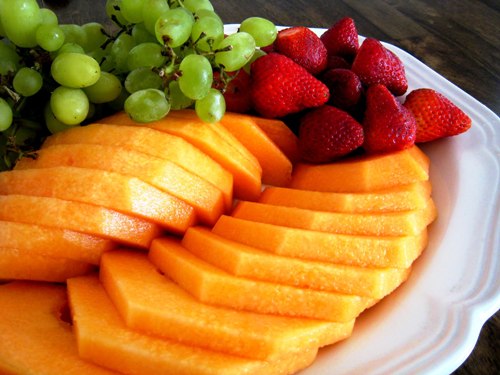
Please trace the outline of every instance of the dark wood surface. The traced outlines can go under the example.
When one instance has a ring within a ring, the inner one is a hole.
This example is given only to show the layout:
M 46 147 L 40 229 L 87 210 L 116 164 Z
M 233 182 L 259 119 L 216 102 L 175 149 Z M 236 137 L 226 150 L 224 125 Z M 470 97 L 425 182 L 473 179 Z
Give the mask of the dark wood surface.
M 423 62 L 487 106 L 498 115 L 500 110 L 500 0 L 455 0 L 451 1 L 423 0 L 369 0 L 211 0 L 214 7 L 225 23 L 238 23 L 250 16 L 266 17 L 279 25 L 300 25 L 326 28 L 342 17 L 349 16 L 355 20 L 359 34 L 374 37 L 402 48 Z M 453 374 L 459 375 L 472 374 L 500 374 L 500 313 L 496 312 L 484 325 L 475 348 L 469 357 Z M 80 23 L 92 21 L 107 23 L 104 8 L 105 0 L 96 1 L 74 0 L 49 0 L 39 2 L 57 11 L 61 22 Z

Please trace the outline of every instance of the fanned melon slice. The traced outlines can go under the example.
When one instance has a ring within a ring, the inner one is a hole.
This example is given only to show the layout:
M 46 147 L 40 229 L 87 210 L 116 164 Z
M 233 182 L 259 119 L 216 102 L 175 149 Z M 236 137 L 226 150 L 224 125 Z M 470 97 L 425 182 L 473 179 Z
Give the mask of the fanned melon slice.
M 112 146 L 91 144 L 61 144 L 44 148 L 38 151 L 36 159 L 24 159 L 19 163 L 15 170 L 39 168 L 49 168 L 59 166 L 71 166 L 89 169 L 95 169 L 112 172 L 134 177 L 174 197 L 180 199 L 194 208 L 198 218 L 206 224 L 212 225 L 225 209 L 224 197 L 219 189 L 204 179 L 190 172 L 170 161 L 124 148 Z
M 45 140 L 42 148 L 58 145 L 71 144 L 91 144 L 116 147 L 143 153 L 155 157 L 172 162 L 192 173 L 204 179 L 222 191 L 228 209 L 232 204 L 233 176 L 218 163 L 209 156 L 182 138 L 146 127 L 104 124 L 92 124 L 86 126 L 73 128 L 64 132 L 60 132 L 52 135 Z M 20 161 L 16 167 L 30 161 L 25 158 Z
M 51 197 L 38 197 L 22 195 L 1 195 L 0 200 L 0 220 L 39 225 L 76 231 L 114 240 L 127 245 L 147 248 L 153 239 L 159 236 L 162 232 L 159 226 L 153 223 L 109 209 L 85 203 L 73 202 Z
M 333 163 L 317 165 L 309 164 L 297 164 L 292 175 L 292 181 L 289 187 L 305 190 L 337 192 L 370 192 L 395 186 L 408 184 L 429 179 L 429 159 L 416 145 L 411 148 L 396 152 L 366 156 L 360 156 Z
M 258 160 L 262 168 L 262 183 L 277 186 L 284 186 L 290 183 L 292 171 L 292 163 L 288 158 L 281 150 L 256 123 L 251 117 L 240 115 L 226 113 L 219 122 L 244 145 Z
M 350 235 L 329 233 L 256 222 L 223 215 L 212 229 L 214 233 L 226 238 L 276 254 L 314 260 L 366 267 L 385 267 L 408 268 L 421 253 L 427 244 L 427 228 L 416 236 L 368 236 Z
M 305 350 L 293 356 L 286 356 L 269 362 L 234 356 L 197 347 L 184 345 L 175 341 L 154 337 L 126 327 L 113 304 L 96 276 L 85 276 L 68 280 L 68 291 L 70 304 L 77 336 L 79 353 L 81 357 L 108 368 L 125 373 L 147 375 L 167 374 L 184 375 L 265 375 L 292 374 L 310 365 L 316 357 L 317 349 Z
M 274 314 L 325 320 L 346 323 L 357 317 L 362 311 L 376 303 L 376 299 L 345 294 L 293 287 L 285 285 L 248 279 L 232 275 L 221 270 L 198 258 L 186 250 L 177 239 L 165 237 L 156 239 L 152 243 L 149 254 L 151 261 L 164 273 L 201 302 L 265 314 Z
M 205 227 L 192 227 L 187 230 L 182 240 L 182 245 L 192 253 L 207 262 L 237 276 L 307 288 L 364 296 L 379 299 L 387 295 L 407 279 L 411 269 L 359 267 L 280 256 L 224 238 L 215 234 Z
M 100 279 L 108 294 L 128 327 L 178 341 L 190 345 L 203 347 L 213 350 L 256 359 L 268 359 L 288 355 L 295 355 L 299 352 L 313 348 L 328 345 L 343 339 L 350 335 L 354 322 L 338 323 L 258 314 L 211 306 L 198 301 L 169 279 L 163 276 L 144 254 L 123 250 L 110 252 L 103 257 L 100 270 Z
M 266 187 L 259 199 L 259 202 L 276 205 L 301 208 L 321 211 L 359 213 L 378 212 L 387 212 L 415 210 L 424 208 L 427 204 L 431 191 L 431 185 L 430 181 L 422 181 L 411 184 L 398 186 L 388 189 L 364 193 L 346 193 L 324 192 L 278 187 Z
M 67 303 L 66 288 L 60 285 L 45 283 L 25 282 L 20 281 L 0 285 L 0 309 L 1 313 L 0 326 L 0 374 L 30 374 L 45 375 L 64 374 L 79 375 L 83 374 L 102 375 L 117 374 L 79 358 L 75 338 L 73 334 L 71 325 L 63 319 Z
M 281 206 L 245 201 L 239 201 L 232 213 L 233 217 L 259 222 L 295 228 L 299 228 L 317 231 L 342 234 L 381 236 L 411 236 L 420 234 L 436 217 L 436 208 L 432 199 L 428 199 L 427 206 L 418 210 L 382 213 L 349 213 L 327 212 L 293 207 Z
M 57 258 L 66 258 L 97 265 L 99 263 L 101 255 L 105 252 L 115 248 L 116 244 L 111 240 L 74 231 L 65 229 L 60 229 L 31 224 L 0 220 L 0 248 L 11 248 L 21 250 L 28 254 L 52 257 Z
M 100 170 L 65 166 L 57 167 L 6 171 L 0 174 L 0 194 L 15 194 L 57 198 L 69 201 L 80 202 L 100 206 L 150 221 L 176 233 L 182 233 L 194 223 L 195 217 L 193 208 L 185 202 L 150 185 L 136 178 L 117 173 Z
M 0 247 L 0 280 L 33 280 L 51 282 L 65 282 L 68 278 L 87 274 L 93 270 L 92 264 L 70 259 L 50 257 L 33 252 L 12 248 Z
M 144 126 L 183 138 L 215 160 L 233 175 L 234 189 L 234 195 L 238 198 L 248 200 L 257 200 L 261 190 L 261 184 L 262 170 L 257 160 L 247 150 L 245 154 L 241 153 L 242 145 L 223 127 L 218 123 L 205 123 L 198 119 L 188 119 L 169 114 L 163 120 L 139 125 Z M 99 123 L 106 124 L 138 125 L 124 112 L 119 112 L 99 121 Z

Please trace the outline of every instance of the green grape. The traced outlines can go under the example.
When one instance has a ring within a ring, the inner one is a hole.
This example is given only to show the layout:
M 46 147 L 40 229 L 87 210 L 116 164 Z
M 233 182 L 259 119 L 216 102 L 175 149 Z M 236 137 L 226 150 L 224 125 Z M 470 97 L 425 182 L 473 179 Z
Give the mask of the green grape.
M 67 125 L 73 125 L 80 124 L 87 116 L 89 109 L 89 100 L 85 93 L 82 89 L 59 86 L 52 93 L 50 99 L 50 107 L 56 119 Z
M 245 32 L 238 32 L 228 36 L 219 43 L 216 48 L 215 59 L 216 64 L 223 67 L 227 72 L 235 71 L 241 68 L 248 63 L 248 62 L 252 57 L 256 48 L 255 41 L 251 35 Z
M 112 101 L 116 99 L 120 94 L 122 89 L 122 85 L 120 79 L 113 74 L 108 72 L 101 72 L 101 75 L 96 83 L 83 89 L 88 98 L 91 103 L 104 103 Z
M 60 24 L 59 26 L 63 31 L 65 35 L 65 42 L 72 42 L 77 44 L 81 46 L 85 50 L 88 42 L 87 39 L 87 35 L 84 29 L 80 25 L 72 24 Z
M 101 68 L 101 71 L 106 71 L 108 72 L 115 69 L 115 62 L 113 56 L 111 55 L 112 43 L 107 43 L 105 48 L 99 47 L 93 50 L 88 52 L 87 54 L 98 62 Z
M 133 26 L 132 30 L 132 34 L 131 34 L 136 44 L 139 44 L 149 42 L 157 43 L 156 37 L 147 30 L 144 24 L 145 23 L 138 23 Z
M 212 10 L 205 9 L 201 8 L 202 9 L 198 9 L 194 14 L 195 14 L 195 18 L 198 19 L 209 17 L 213 18 L 217 20 L 221 23 L 223 24 L 222 19 Z
M 36 0 L 10 0 L 2 2 L 2 11 L 0 15 L 4 33 L 8 38 L 11 41 L 16 45 L 23 48 L 31 48 L 36 46 L 36 30 L 42 21 L 42 16 L 40 12 L 40 9 Z
M 75 127 L 75 125 L 69 125 L 65 124 L 57 119 L 52 112 L 50 104 L 49 104 L 45 106 L 44 113 L 44 118 L 47 129 L 53 134 L 70 129 Z
M 189 98 L 183 94 L 180 88 L 178 81 L 171 81 L 168 86 L 169 100 L 171 105 L 171 109 L 176 110 L 184 109 L 189 107 L 194 104 L 194 100 Z
M 226 110 L 226 106 L 224 97 L 221 92 L 213 88 L 211 88 L 206 96 L 201 99 L 196 101 L 195 106 L 195 111 L 198 116 L 202 121 L 211 123 L 218 122 L 223 116 Z
M 82 46 L 86 52 L 92 51 L 98 48 L 106 42 L 107 36 L 105 35 L 104 28 L 100 23 L 96 22 L 90 22 L 82 25 L 82 29 L 86 35 L 86 45 Z
M 69 43 L 65 43 L 56 51 L 55 56 L 57 56 L 64 53 L 74 53 L 85 54 L 85 52 L 81 46 L 75 43 L 71 42 Z
M 0 96 L 0 132 L 2 132 L 6 130 L 11 126 L 13 119 L 13 114 L 12 109 L 8 102 L 2 98 Z
M 124 82 L 124 86 L 129 93 L 132 93 L 144 89 L 150 88 L 157 89 L 162 89 L 163 81 L 159 74 L 155 72 L 149 67 L 141 67 L 131 71 L 127 76 Z
M 19 66 L 20 58 L 16 51 L 12 48 L 6 44 L 0 41 L 0 75 L 6 75 L 10 72 L 14 72 L 18 70 Z
M 183 8 L 177 8 L 169 10 L 163 15 L 158 18 L 155 25 L 155 33 L 157 40 L 161 43 L 173 48 L 177 47 L 185 43 L 190 38 L 192 26 L 194 22 L 194 16 L 188 11 Z
M 55 51 L 61 48 L 65 41 L 65 34 L 59 26 L 50 24 L 42 24 L 37 28 L 36 33 L 36 40 L 38 45 L 45 50 L 51 52 Z
M 196 13 L 198 10 L 203 9 L 207 10 L 214 11 L 214 10 L 213 6 L 209 0 L 184 0 L 183 3 L 184 7 L 193 13 Z
M 115 111 L 122 111 L 124 108 L 124 104 L 126 100 L 129 96 L 130 95 L 122 85 L 122 89 L 118 97 L 114 100 L 110 102 L 106 103 L 106 106 Z
M 43 83 L 43 79 L 41 74 L 37 71 L 28 67 L 24 67 L 19 69 L 14 77 L 13 82 L 13 87 L 16 92 L 21 95 L 27 97 L 31 96 L 37 93 L 42 87 Z
M 179 82 L 180 88 L 185 95 L 190 98 L 196 100 L 200 99 L 207 95 L 208 92 L 212 85 L 213 79 L 213 71 L 209 60 L 205 57 L 201 55 L 192 54 L 185 57 L 180 64 L 179 68 L 181 75 L 178 80 Z
M 133 24 L 138 23 L 143 21 L 142 11 L 143 5 L 143 0 L 121 0 L 120 9 L 121 13 L 125 19 L 128 23 Z
M 216 19 L 212 17 L 205 17 L 197 20 L 193 25 L 191 35 L 191 39 L 193 43 L 196 43 L 196 47 L 200 50 L 206 52 L 213 50 L 213 46 L 217 45 L 221 42 L 224 37 L 224 29 L 223 24 Z
M 105 6 L 105 10 L 108 17 L 110 19 L 114 22 L 120 25 L 126 25 L 127 23 L 126 19 L 123 16 L 120 9 L 121 1 L 123 0 L 107 0 Z
M 51 67 L 51 74 L 55 81 L 64 86 L 72 88 L 80 88 L 90 86 L 97 82 L 101 73 L 100 67 L 97 61 L 88 55 L 76 53 L 61 53 L 53 61 Z
M 264 47 L 270 45 L 275 41 L 277 34 L 277 29 L 275 25 L 270 21 L 266 19 L 259 17 L 251 17 L 244 20 L 241 24 L 239 29 L 240 31 L 249 33 L 254 39 L 257 47 Z
M 163 55 L 164 48 L 156 42 L 154 43 L 142 43 L 132 48 L 129 53 L 127 59 L 127 64 L 129 71 L 141 67 L 159 67 L 165 64 L 167 57 Z
M 251 66 L 254 61 L 261 57 L 266 55 L 267 53 L 264 51 L 258 48 L 254 51 L 254 53 L 252 57 L 246 64 L 243 68 L 247 73 L 250 73 L 251 71 Z
M 45 8 L 40 8 L 40 12 L 42 19 L 41 24 L 44 25 L 50 25 L 57 26 L 59 23 L 57 15 L 51 9 Z
M 110 54 L 115 62 L 115 68 L 117 73 L 128 72 L 128 65 L 127 61 L 128 55 L 131 49 L 136 45 L 134 40 L 132 36 L 126 33 L 121 33 L 115 40 L 111 48 Z
M 160 17 L 165 15 L 170 8 L 167 1 L 163 0 L 144 0 L 143 5 L 142 12 L 143 20 L 146 30 L 153 35 L 155 35 L 155 26 L 156 22 Z
M 132 94 L 125 100 L 124 107 L 127 114 L 135 121 L 145 123 L 159 120 L 166 116 L 170 110 L 170 105 L 163 92 L 156 89 L 145 89 L 137 91 Z

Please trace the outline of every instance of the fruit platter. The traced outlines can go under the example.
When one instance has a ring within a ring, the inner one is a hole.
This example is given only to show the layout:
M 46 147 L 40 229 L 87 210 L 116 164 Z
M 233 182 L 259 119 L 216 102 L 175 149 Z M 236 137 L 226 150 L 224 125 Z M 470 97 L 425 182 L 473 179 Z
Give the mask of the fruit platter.
M 498 157 L 500 119 L 485 106 L 402 49 L 357 32 L 353 18 L 334 20 L 331 27 L 277 26 L 262 17 L 250 17 L 237 24 L 223 24 L 209 0 L 107 0 L 105 11 L 118 28 L 113 35 L 99 24 L 61 25 L 56 14 L 30 0 L 0 1 L 0 153 L 0 311 L 0 373 L 181 374 L 338 374 L 451 373 L 472 351 L 483 323 L 500 308 L 498 243 L 500 167 Z M 26 20 L 22 26 L 6 14 Z

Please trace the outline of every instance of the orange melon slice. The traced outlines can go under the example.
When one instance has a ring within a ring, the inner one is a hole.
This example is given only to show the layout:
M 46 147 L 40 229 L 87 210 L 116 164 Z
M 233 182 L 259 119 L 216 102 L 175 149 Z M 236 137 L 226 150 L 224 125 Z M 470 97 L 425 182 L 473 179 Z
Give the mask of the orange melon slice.
M 234 114 L 226 114 L 219 122 L 244 145 L 258 160 L 262 168 L 262 183 L 277 186 L 284 186 L 290 183 L 292 171 L 292 163 L 281 150 L 256 123 L 251 117 Z
M 338 234 L 301 229 L 256 222 L 223 215 L 213 228 L 213 232 L 225 238 L 280 255 L 365 267 L 385 267 L 408 268 L 421 253 L 427 244 L 427 230 L 425 229 L 418 236 L 365 236 Z
M 128 327 L 178 341 L 188 345 L 198 346 L 217 351 L 244 357 L 268 360 L 286 355 L 294 355 L 302 351 L 331 344 L 349 336 L 355 321 L 344 323 L 335 323 L 306 319 L 300 319 L 252 313 L 216 307 L 199 302 L 172 281 L 160 274 L 155 266 L 143 254 L 122 250 L 110 252 L 103 257 L 100 270 L 100 279 L 108 294 Z
M 283 206 L 323 211 L 356 213 L 385 212 L 404 211 L 421 209 L 426 206 L 431 193 L 431 185 L 430 181 L 424 181 L 411 184 L 398 186 L 388 189 L 364 193 L 346 193 L 324 192 L 278 187 L 266 187 L 260 197 L 259 202 Z
M 298 164 L 294 170 L 290 187 L 305 190 L 337 192 L 370 192 L 395 186 L 408 184 L 429 179 L 429 159 L 416 145 L 411 148 L 397 152 L 368 156 L 360 156 L 333 163 L 319 165 L 307 164 Z
M 109 209 L 85 203 L 73 202 L 51 197 L 38 197 L 22 195 L 1 195 L 0 200 L 0 220 L 39 225 L 76 231 L 114 240 L 132 246 L 147 248 L 153 239 L 159 236 L 162 232 L 159 226 L 153 223 Z
M 92 144 L 122 148 L 139 152 L 175 163 L 186 170 L 204 179 L 222 191 L 228 209 L 232 205 L 233 185 L 233 176 L 218 163 L 206 154 L 182 138 L 149 128 L 136 126 L 91 124 L 83 127 L 77 127 L 64 132 L 59 132 L 48 137 L 44 143 L 43 148 L 55 145 L 70 144 Z M 27 163 L 30 159 L 23 159 L 17 165 Z
M 375 236 L 414 236 L 419 234 L 436 218 L 436 208 L 432 199 L 428 199 L 427 206 L 418 210 L 382 213 L 349 213 L 327 212 L 293 207 L 281 206 L 245 201 L 240 201 L 232 212 L 233 217 L 259 222 L 295 228 L 299 228 L 332 233 Z
M 176 233 L 182 233 L 194 223 L 195 217 L 193 208 L 185 202 L 154 187 L 134 177 L 126 176 L 118 173 L 99 170 L 74 167 L 63 166 L 40 169 L 31 169 L 7 171 L 0 174 L 0 194 L 15 194 L 57 198 L 69 201 L 80 202 L 101 206 L 150 221 Z
M 325 320 L 346 323 L 356 318 L 362 311 L 376 302 L 374 299 L 352 295 L 298 288 L 279 284 L 248 279 L 234 276 L 219 269 L 202 260 L 186 250 L 177 239 L 164 237 L 154 240 L 150 249 L 149 256 L 152 262 L 164 273 L 201 302 L 219 306 L 223 306 L 266 314 L 274 314 Z
M 31 280 L 51 282 L 65 282 L 68 278 L 87 274 L 93 270 L 92 265 L 87 263 L 69 259 L 61 258 L 56 258 L 13 248 L 0 247 L 0 280 Z
M 103 253 L 116 247 L 116 244 L 110 240 L 70 230 L 53 228 L 34 224 L 30 224 L 8 221 L 0 221 L 0 248 L 10 248 L 17 249 L 28 254 L 52 257 L 57 258 L 65 258 L 92 264 L 99 265 L 100 258 Z
M 68 294 L 78 342 L 79 353 L 82 358 L 119 372 L 148 375 L 165 374 L 188 375 L 204 374 L 209 375 L 273 375 L 294 373 L 310 365 L 317 355 L 317 349 L 306 350 L 293 356 L 287 356 L 269 362 L 234 356 L 197 347 L 184 345 L 175 341 L 160 338 L 126 327 L 124 323 L 96 276 L 86 276 L 68 280 Z
M 0 326 L 1 337 L 0 344 L 0 374 L 34 374 L 41 375 L 64 374 L 78 374 L 111 375 L 115 373 L 81 359 L 78 354 L 76 342 L 71 326 L 65 319 L 64 313 L 67 303 L 66 288 L 60 285 L 19 281 L 0 285 L 0 309 L 1 313 Z
M 170 115 L 159 121 L 141 125 L 183 138 L 215 160 L 233 175 L 234 189 L 234 195 L 240 199 L 251 200 L 256 200 L 260 194 L 261 186 L 262 169 L 255 157 L 247 150 L 244 155 L 242 152 L 243 146 L 223 127 L 218 123 L 205 123 L 198 119 L 188 119 L 183 116 Z M 125 112 L 118 112 L 118 113 L 99 121 L 99 123 L 107 124 L 137 125 Z
M 357 267 L 316 261 L 312 261 L 277 255 L 224 238 L 215 234 L 206 228 L 200 227 L 192 227 L 187 230 L 182 240 L 182 244 L 187 250 L 203 260 L 232 274 L 237 276 L 289 285 L 299 287 L 357 295 L 380 299 L 386 296 L 407 279 L 411 269 Z
M 63 144 L 52 146 L 39 150 L 37 159 L 23 159 L 18 165 L 16 169 L 48 168 L 58 166 L 71 166 L 89 169 L 95 169 L 118 173 L 136 178 L 166 193 L 183 201 L 194 208 L 196 215 L 203 223 L 211 225 L 225 210 L 224 198 L 220 190 L 204 179 L 167 160 L 162 159 L 140 152 L 112 146 L 88 144 Z

